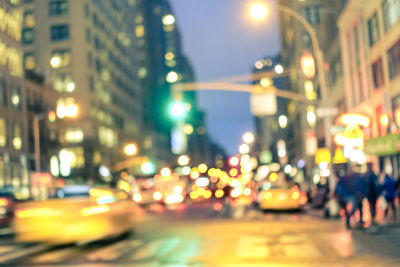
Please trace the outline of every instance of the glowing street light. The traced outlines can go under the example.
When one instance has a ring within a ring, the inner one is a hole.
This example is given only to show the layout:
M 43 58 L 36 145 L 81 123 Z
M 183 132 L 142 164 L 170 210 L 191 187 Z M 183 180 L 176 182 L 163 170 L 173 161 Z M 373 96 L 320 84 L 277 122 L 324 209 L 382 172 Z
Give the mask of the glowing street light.
M 180 166 L 184 166 L 189 164 L 190 160 L 190 158 L 186 155 L 181 155 L 178 159 L 177 161 Z
M 241 154 L 245 154 L 249 153 L 250 149 L 249 145 L 245 144 L 241 144 L 239 147 L 239 151 Z
M 138 149 L 137 148 L 136 144 L 132 144 L 134 143 L 130 144 L 127 144 L 124 148 L 124 153 L 127 155 L 131 156 L 137 154 Z
M 175 17 L 173 15 L 169 14 L 167 15 L 165 15 L 162 20 L 163 24 L 166 25 L 171 25 L 175 23 Z
M 288 123 L 288 119 L 286 115 L 280 115 L 278 120 L 280 128 L 284 129 L 285 128 L 286 128 Z
M 172 173 L 170 168 L 166 167 L 165 167 L 161 169 L 160 173 L 162 177 L 169 177 L 171 174 Z
M 277 64 L 274 68 L 275 72 L 278 74 L 282 74 L 284 70 L 283 66 L 279 64 Z
M 154 173 L 155 167 L 154 169 L 154 165 L 150 162 L 148 162 L 144 163 L 141 167 L 141 171 L 145 174 L 150 174 Z
M 176 80 L 177 82 L 179 77 L 178 75 L 175 71 L 171 71 L 167 74 L 166 78 L 167 82 L 172 83 L 176 82 Z
M 259 20 L 264 19 L 267 15 L 267 7 L 264 5 L 260 3 L 254 3 L 250 8 L 250 15 L 255 19 Z
M 181 118 L 185 116 L 186 110 L 185 105 L 181 102 L 174 102 L 170 107 L 170 113 L 173 118 Z
M 242 136 L 242 140 L 247 144 L 249 144 L 253 143 L 255 138 L 253 133 L 249 132 L 247 132 Z

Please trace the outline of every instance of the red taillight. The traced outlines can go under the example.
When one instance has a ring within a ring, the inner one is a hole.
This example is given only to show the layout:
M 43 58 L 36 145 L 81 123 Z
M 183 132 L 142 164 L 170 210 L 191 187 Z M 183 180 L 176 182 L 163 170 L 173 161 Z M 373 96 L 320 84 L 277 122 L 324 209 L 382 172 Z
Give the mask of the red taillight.
M 7 206 L 9 202 L 8 199 L 4 198 L 0 198 L 0 206 Z

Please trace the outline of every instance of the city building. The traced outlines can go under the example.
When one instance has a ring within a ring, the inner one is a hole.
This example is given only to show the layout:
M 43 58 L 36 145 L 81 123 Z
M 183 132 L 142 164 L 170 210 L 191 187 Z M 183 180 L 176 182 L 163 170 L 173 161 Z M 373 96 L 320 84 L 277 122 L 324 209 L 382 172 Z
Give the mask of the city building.
M 363 1 L 350 0 L 337 22 L 339 28 L 343 70 L 344 70 L 344 86 L 346 94 L 346 106 L 348 111 L 365 115 L 370 119 L 370 125 L 363 128 L 365 143 L 365 153 L 370 156 L 366 159 L 375 163 L 376 171 L 384 171 L 398 178 L 400 165 L 399 148 L 399 138 L 400 114 L 399 110 L 400 82 L 400 0 L 385 0 Z
M 272 115 L 255 116 L 256 136 L 255 152 L 257 152 L 262 163 L 279 162 L 280 160 L 286 164 L 288 160 L 295 160 L 295 156 L 293 153 L 295 150 L 295 146 L 297 146 L 295 138 L 288 138 L 289 130 L 288 126 L 293 128 L 294 122 L 288 124 L 287 109 L 288 99 L 280 97 L 276 97 L 275 104 L 270 104 L 264 103 L 267 105 L 276 106 L 276 110 L 271 111 Z M 276 76 L 278 73 L 274 70 L 280 68 L 285 69 L 281 64 L 281 55 L 277 55 L 273 57 L 268 57 L 258 60 L 253 67 L 253 84 L 266 89 L 273 87 L 279 90 L 287 90 L 288 86 L 287 77 L 281 76 L 282 77 L 269 78 L 267 74 L 271 73 Z M 283 142 L 285 143 L 286 150 L 292 154 L 290 156 L 281 154 L 285 159 L 283 160 L 279 156 L 277 144 Z M 265 155 L 270 155 L 268 160 L 264 162 Z M 265 77 L 261 74 L 266 73 Z
M 345 110 L 341 60 L 338 32 L 336 21 L 347 1 L 343 0 L 331 0 L 325 1 L 311 0 L 307 1 L 279 0 L 279 4 L 290 8 L 302 16 L 311 26 L 316 35 L 319 46 L 324 55 L 323 70 L 317 68 L 315 52 L 312 48 L 310 35 L 298 20 L 284 12 L 280 12 L 281 41 L 282 49 L 282 64 L 289 69 L 289 89 L 297 93 L 302 94 L 310 101 L 316 101 L 324 99 L 324 108 L 314 104 L 307 104 L 307 102 L 289 101 L 288 106 L 288 120 L 297 123 L 295 137 L 297 145 L 296 158 L 306 160 L 306 177 L 311 177 L 315 162 L 314 156 L 319 148 L 327 147 L 333 152 L 331 133 L 333 123 L 337 115 Z M 318 78 L 319 71 L 324 71 L 327 85 L 327 91 L 322 93 Z M 326 120 L 326 127 L 324 124 L 325 116 L 329 116 Z
M 22 0 L 23 16 L 22 40 L 24 51 L 24 68 L 44 76 L 59 94 L 56 107 L 57 117 L 65 122 L 62 131 L 62 149 L 58 152 L 60 176 L 78 182 L 101 183 L 110 177 L 109 171 L 105 171 L 124 158 L 122 147 L 128 143 L 140 143 L 142 134 L 141 130 L 142 112 L 140 83 L 137 77 L 137 57 L 132 33 L 126 1 L 88 0 L 76 1 L 64 0 L 40 1 Z
M 0 0 L 0 187 L 28 188 L 29 184 L 28 162 L 29 158 L 28 149 L 28 132 L 26 98 L 23 76 L 22 60 L 23 56 L 21 42 L 22 13 L 18 6 L 18 1 Z
M 142 98 L 144 109 L 143 117 L 145 137 L 143 141 L 144 153 L 150 157 L 158 167 L 162 167 L 170 162 L 174 163 L 178 154 L 188 153 L 193 159 L 204 158 L 202 150 L 195 149 L 195 147 L 206 147 L 209 145 L 203 141 L 208 139 L 201 137 L 206 134 L 204 125 L 203 114 L 197 107 L 195 92 L 184 92 L 181 101 L 185 103 L 187 113 L 184 119 L 174 121 L 169 111 L 170 106 L 175 100 L 171 88 L 174 83 L 194 82 L 195 78 L 191 65 L 184 53 L 181 44 L 180 32 L 171 7 L 167 0 L 139 0 L 131 2 L 131 7 L 134 14 L 134 32 L 136 37 L 135 41 L 138 51 L 139 64 L 138 73 L 142 87 Z

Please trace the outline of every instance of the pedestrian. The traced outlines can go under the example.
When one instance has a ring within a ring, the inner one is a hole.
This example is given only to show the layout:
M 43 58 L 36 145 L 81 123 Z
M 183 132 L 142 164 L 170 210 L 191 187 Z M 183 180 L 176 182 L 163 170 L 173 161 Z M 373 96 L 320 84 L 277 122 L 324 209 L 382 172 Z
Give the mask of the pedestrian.
M 368 188 L 367 183 L 364 177 L 359 173 L 354 172 L 351 177 L 354 184 L 355 198 L 356 204 L 356 208 L 359 212 L 359 221 L 358 223 L 361 228 L 364 224 L 363 219 L 363 201 L 367 196 Z
M 349 166 L 347 173 L 344 177 L 339 177 L 339 180 L 336 186 L 334 194 L 337 198 L 342 209 L 344 209 L 346 217 L 346 227 L 350 229 L 350 218 L 354 215 L 357 205 L 356 193 L 355 191 L 354 174 Z
M 382 190 L 383 196 L 384 196 L 387 203 L 387 207 L 385 211 L 385 217 L 387 217 L 389 210 L 390 206 L 391 207 L 393 215 L 393 219 L 397 218 L 396 217 L 396 212 L 395 199 L 397 194 L 396 189 L 396 184 L 393 178 L 388 175 L 389 174 L 383 173 L 382 173 L 380 178 L 380 182 Z
M 367 186 L 367 199 L 369 204 L 371 217 L 371 223 L 375 225 L 376 209 L 376 204 L 379 197 L 381 191 L 378 177 L 374 172 L 372 168 L 372 163 L 368 162 L 370 163 L 367 163 L 367 171 L 365 175 L 365 178 Z

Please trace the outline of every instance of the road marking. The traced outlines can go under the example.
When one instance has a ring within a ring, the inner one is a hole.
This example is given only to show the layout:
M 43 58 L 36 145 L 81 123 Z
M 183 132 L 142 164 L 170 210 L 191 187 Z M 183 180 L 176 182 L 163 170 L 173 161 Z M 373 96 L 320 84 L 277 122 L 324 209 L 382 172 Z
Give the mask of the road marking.
M 8 252 L 17 248 L 19 247 L 17 246 L 1 246 L 0 249 L 0 254 L 2 254 Z
M 312 244 L 310 243 L 305 243 L 303 244 L 298 244 L 284 245 L 284 251 L 287 256 L 291 258 L 317 258 L 322 256 L 321 252 Z
M 27 248 L 21 248 L 21 249 L 14 252 L 6 255 L 0 256 L 0 262 L 6 262 L 20 257 L 29 255 L 35 253 L 40 252 L 38 251 L 43 251 L 49 248 L 49 247 L 50 246 L 42 244 L 44 245 L 38 245 L 33 247 Z
M 154 240 L 142 247 L 137 250 L 135 254 L 131 257 L 134 260 L 142 260 L 157 256 L 157 258 L 159 258 L 165 255 L 171 251 L 179 244 L 180 240 L 177 238 L 169 238 L 171 239 L 166 239 Z
M 258 258 L 256 259 L 267 258 L 269 255 L 269 250 L 266 244 L 266 239 L 262 237 L 250 236 L 244 236 L 239 239 L 236 251 L 236 256 L 240 258 Z
M 91 253 L 86 256 L 87 259 L 93 261 L 102 260 L 106 261 L 113 260 L 117 258 L 134 247 L 138 247 L 142 244 L 142 240 L 126 240 L 99 249 Z
M 62 260 L 68 255 L 73 253 L 73 252 L 78 250 L 77 246 L 72 248 L 67 248 L 53 251 L 47 252 L 41 255 L 34 257 L 32 260 L 33 263 L 41 263 L 52 262 L 52 263 L 61 261 Z

